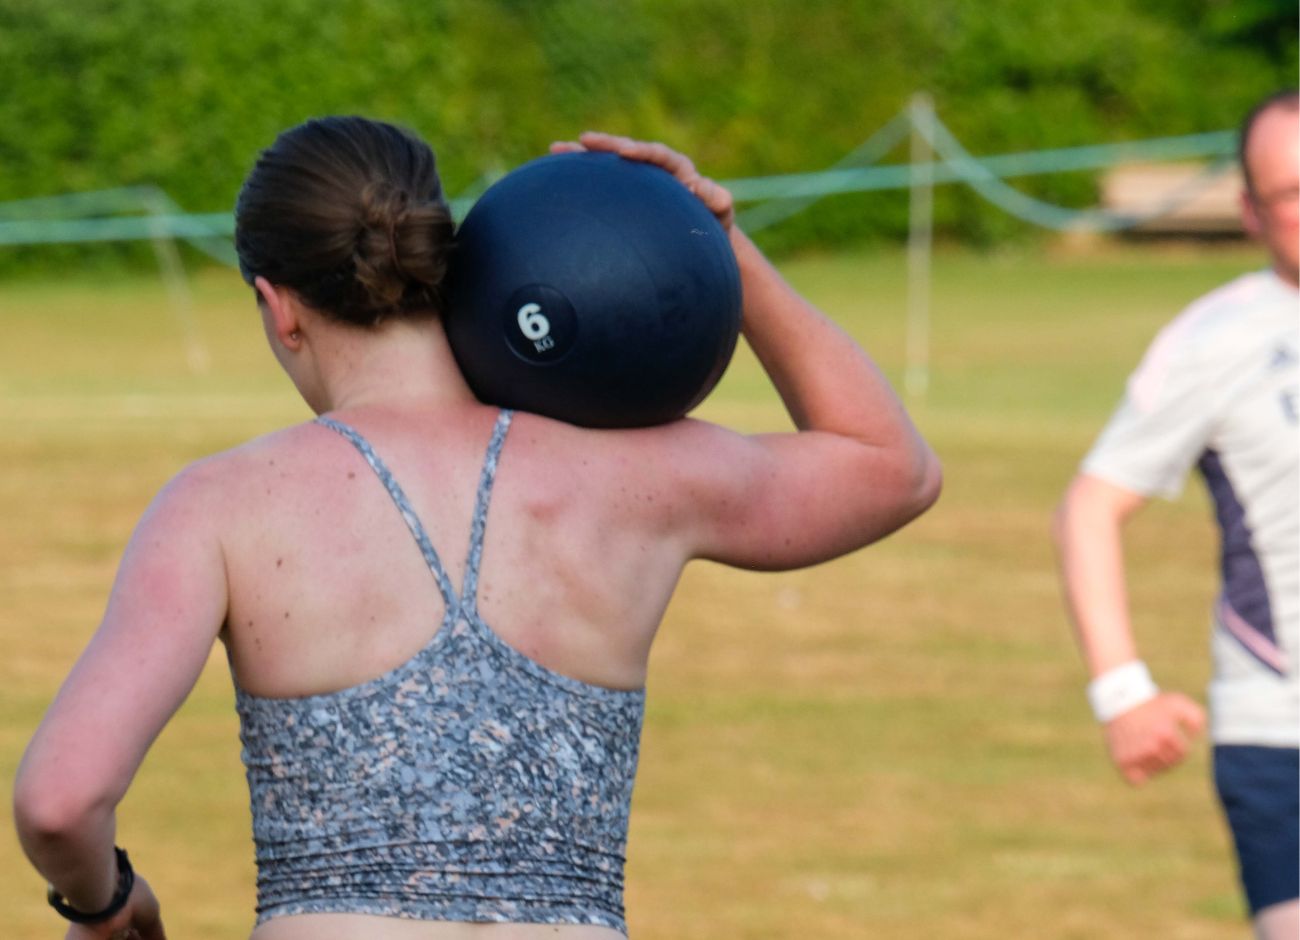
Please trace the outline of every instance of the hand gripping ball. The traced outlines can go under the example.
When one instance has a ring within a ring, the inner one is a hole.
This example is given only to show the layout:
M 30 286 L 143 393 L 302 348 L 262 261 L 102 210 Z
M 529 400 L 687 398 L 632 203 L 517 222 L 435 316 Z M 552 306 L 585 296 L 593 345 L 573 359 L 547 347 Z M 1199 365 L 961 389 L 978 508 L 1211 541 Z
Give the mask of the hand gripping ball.
M 667 422 L 685 415 L 714 388 L 733 354 L 740 328 L 741 298 L 739 271 L 727 235 L 712 214 L 666 170 L 605 153 L 569 153 L 543 157 L 519 167 L 487 189 L 460 224 L 446 282 L 446 327 L 452 350 L 467 381 L 480 400 L 591 427 L 638 427 Z

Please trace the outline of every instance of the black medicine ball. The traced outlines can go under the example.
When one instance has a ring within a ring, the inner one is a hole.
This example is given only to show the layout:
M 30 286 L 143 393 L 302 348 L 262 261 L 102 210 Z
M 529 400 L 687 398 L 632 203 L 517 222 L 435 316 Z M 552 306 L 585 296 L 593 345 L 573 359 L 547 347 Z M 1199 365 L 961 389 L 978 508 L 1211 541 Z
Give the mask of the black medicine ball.
M 605 153 L 570 153 L 541 157 L 507 174 L 480 197 L 459 228 L 446 282 L 446 329 L 456 359 L 471 388 L 481 401 L 537 413 L 587 427 L 640 427 L 676 420 L 698 404 L 716 386 L 734 351 L 742 317 L 739 270 L 725 231 L 705 206 L 664 169 Z

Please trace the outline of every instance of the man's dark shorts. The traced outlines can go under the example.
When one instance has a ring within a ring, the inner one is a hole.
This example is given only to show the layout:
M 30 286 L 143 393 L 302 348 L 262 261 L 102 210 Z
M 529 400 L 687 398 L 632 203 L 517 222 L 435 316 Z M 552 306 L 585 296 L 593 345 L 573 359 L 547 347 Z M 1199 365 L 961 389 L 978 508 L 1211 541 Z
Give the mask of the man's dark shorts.
M 1252 915 L 1269 906 L 1294 899 L 1300 894 L 1300 749 L 1236 745 L 1219 745 L 1214 748 L 1214 780 L 1236 847 L 1241 877 Z

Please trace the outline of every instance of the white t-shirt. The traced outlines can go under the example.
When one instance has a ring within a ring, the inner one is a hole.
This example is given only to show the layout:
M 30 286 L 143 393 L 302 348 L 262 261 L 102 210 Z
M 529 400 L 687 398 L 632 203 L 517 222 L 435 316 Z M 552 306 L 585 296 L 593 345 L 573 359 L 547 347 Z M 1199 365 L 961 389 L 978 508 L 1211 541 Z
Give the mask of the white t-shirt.
M 1082 465 L 1083 472 L 1143 495 L 1177 496 L 1192 465 L 1197 465 L 1213 497 L 1221 538 L 1221 592 L 1214 609 L 1212 642 L 1214 676 L 1210 686 L 1211 736 L 1217 743 L 1300 746 L 1300 625 L 1300 293 L 1270 271 L 1244 275 L 1196 301 L 1162 330 L 1129 380 L 1125 397 Z

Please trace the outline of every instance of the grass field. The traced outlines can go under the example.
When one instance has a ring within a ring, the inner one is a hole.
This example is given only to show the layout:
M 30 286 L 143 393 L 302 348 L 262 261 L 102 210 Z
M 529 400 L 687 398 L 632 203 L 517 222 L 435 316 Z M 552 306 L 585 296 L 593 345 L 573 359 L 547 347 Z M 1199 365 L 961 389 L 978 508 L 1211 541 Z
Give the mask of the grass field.
M 1054 503 L 1153 332 L 1195 295 L 1258 263 L 1246 250 L 1166 251 L 1112 248 L 1084 253 L 1027 249 L 1006 254 L 941 253 L 935 260 L 932 389 L 914 413 L 945 462 L 945 495 L 923 520 L 877 546 L 815 569 L 765 576 L 701 564 L 689 568 L 653 656 L 647 721 L 631 831 L 627 898 L 632 936 L 638 940 L 810 938 L 1078 938 L 1200 940 L 1247 937 L 1226 837 L 1211 796 L 1204 745 L 1179 772 L 1134 792 L 1109 769 L 1082 695 L 1084 676 L 1060 604 L 1047 528 Z M 6 648 L 0 668 L 0 773 L 6 799 L 23 745 L 100 614 L 121 548 L 146 501 L 184 462 L 308 415 L 266 351 L 247 290 L 232 273 L 205 270 L 192 280 L 198 323 L 212 362 L 205 375 L 186 371 L 180 332 L 158 279 L 0 284 L 0 632 Z M 253 904 L 252 850 L 229 678 L 218 652 L 191 698 L 158 742 L 120 813 L 120 839 L 159 892 L 172 936 L 192 940 L 246 937 Z M 1215 550 L 1207 505 L 1196 483 L 1179 502 L 1153 504 L 1134 524 L 1128 541 L 1140 643 L 1158 681 L 1201 696 L 1209 671 L 1205 647 Z M 901 254 L 885 253 L 801 259 L 783 265 L 789 277 L 864 342 L 893 378 L 899 377 L 903 345 L 904 274 Z M 63 935 L 9 828 L 0 857 L 0 901 L 10 937 Z M 784 426 L 779 406 L 750 357 L 742 353 L 700 414 L 750 430 Z

